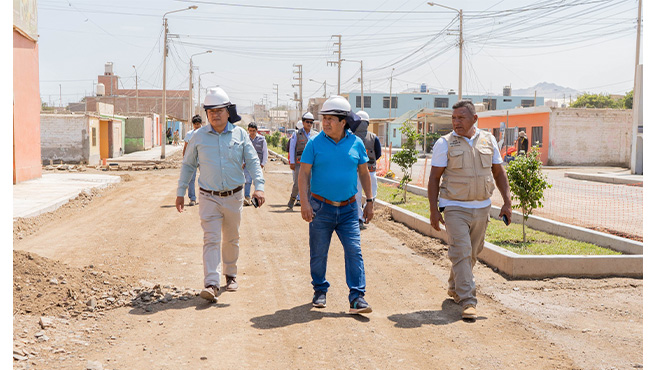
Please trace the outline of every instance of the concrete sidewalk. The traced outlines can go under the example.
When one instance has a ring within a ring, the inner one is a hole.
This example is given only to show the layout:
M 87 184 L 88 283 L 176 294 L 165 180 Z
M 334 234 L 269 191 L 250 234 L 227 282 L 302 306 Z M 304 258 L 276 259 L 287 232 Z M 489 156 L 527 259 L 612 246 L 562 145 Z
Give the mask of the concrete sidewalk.
M 89 191 L 94 188 L 102 188 L 106 187 L 110 184 L 120 182 L 120 176 L 108 175 L 76 173 L 45 173 L 41 178 L 24 181 L 13 186 L 13 218 L 24 217 L 34 217 L 44 213 L 53 211 L 75 198 L 82 192 Z
M 110 184 L 120 182 L 120 176 L 100 174 L 66 173 L 44 173 L 41 178 L 21 182 L 13 186 L 13 218 L 26 217 L 34 217 L 44 213 L 53 211 L 75 198 L 82 192 L 89 191 L 94 188 L 104 188 Z M 149 150 L 130 153 L 117 158 L 108 159 L 106 163 L 127 163 L 150 162 L 157 163 L 161 162 L 161 147 L 157 146 Z M 175 146 L 166 144 L 165 153 L 167 158 L 183 149 L 183 145 Z

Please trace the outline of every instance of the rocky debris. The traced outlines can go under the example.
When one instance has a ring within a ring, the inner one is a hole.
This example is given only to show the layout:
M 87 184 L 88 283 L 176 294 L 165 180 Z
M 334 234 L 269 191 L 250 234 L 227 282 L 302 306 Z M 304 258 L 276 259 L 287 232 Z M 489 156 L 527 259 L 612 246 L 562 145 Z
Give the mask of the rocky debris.
M 62 164 L 56 165 L 51 164 L 43 167 L 44 172 L 45 171 L 59 171 L 78 172 L 82 172 L 86 171 L 86 166 L 82 165 L 78 165 L 66 164 L 60 163 Z
M 169 285 L 162 285 L 143 280 L 137 281 L 127 276 L 116 276 L 98 266 L 90 265 L 83 268 L 72 268 L 64 264 L 25 251 L 14 251 L 14 288 L 13 292 L 15 313 L 30 314 L 42 316 L 41 326 L 42 330 L 54 324 L 47 316 L 56 316 L 64 314 L 85 319 L 92 318 L 106 310 L 122 307 L 142 308 L 148 312 L 152 312 L 156 304 L 167 304 L 177 301 L 186 301 L 198 295 L 201 291 Z
M 44 316 L 40 317 L 39 324 L 43 330 L 44 329 L 55 326 L 54 325 L 54 323 L 52 319 L 47 317 L 42 317 Z

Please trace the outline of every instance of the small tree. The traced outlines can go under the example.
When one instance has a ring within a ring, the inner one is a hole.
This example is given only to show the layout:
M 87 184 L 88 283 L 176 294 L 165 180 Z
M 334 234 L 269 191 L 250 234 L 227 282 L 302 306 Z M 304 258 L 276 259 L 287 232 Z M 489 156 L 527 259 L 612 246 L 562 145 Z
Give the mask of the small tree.
M 417 162 L 417 156 L 416 143 L 419 137 L 414 126 L 411 122 L 407 121 L 402 125 L 401 130 L 402 134 L 406 137 L 406 141 L 402 145 L 402 149 L 391 157 L 391 161 L 397 164 L 401 167 L 403 174 L 401 181 L 400 179 L 399 189 L 393 196 L 394 200 L 403 190 L 403 202 L 407 202 L 407 184 L 411 181 L 412 165 Z
M 280 145 L 281 149 L 285 152 L 287 152 L 287 143 L 288 143 L 290 139 L 284 136 L 281 139 Z
M 508 164 L 506 168 L 507 173 L 513 200 L 517 200 L 519 204 L 513 205 L 512 208 L 521 209 L 523 217 L 522 223 L 523 231 L 523 242 L 526 243 L 525 221 L 527 220 L 533 209 L 542 207 L 543 191 L 547 188 L 551 188 L 553 185 L 548 184 L 541 168 L 542 164 L 538 157 L 539 153 L 538 147 L 533 147 L 529 152 L 527 156 L 519 156 Z
M 279 145 L 279 143 L 281 138 L 281 134 L 278 130 L 271 135 L 270 142 L 270 144 L 274 147 L 280 146 Z

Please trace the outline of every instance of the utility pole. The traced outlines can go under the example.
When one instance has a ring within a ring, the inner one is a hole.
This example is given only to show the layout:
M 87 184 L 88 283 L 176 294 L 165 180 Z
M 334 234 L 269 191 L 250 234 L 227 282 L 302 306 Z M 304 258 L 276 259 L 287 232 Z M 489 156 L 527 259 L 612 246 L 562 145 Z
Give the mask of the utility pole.
M 389 104 L 389 118 L 391 121 L 391 116 L 392 98 L 392 84 L 393 78 L 392 78 L 394 70 L 394 68 L 393 67 L 390 79 L 390 87 Z
M 61 84 L 59 84 L 60 96 L 60 109 L 62 106 L 62 97 L 61 88 Z
M 139 112 L 138 97 L 138 83 L 137 70 L 134 64 L 133 67 L 135 70 L 135 80 L 136 98 L 136 109 L 135 107 L 136 112 Z
M 299 87 L 299 93 L 298 98 L 293 99 L 298 102 L 299 102 L 299 117 L 301 117 L 303 113 L 303 108 L 302 87 L 302 65 L 298 65 L 294 64 L 294 68 L 295 67 L 299 69 L 293 72 L 299 76 L 297 77 L 293 77 L 293 79 L 298 81 L 298 84 L 292 84 L 292 87 Z
M 192 127 L 193 105 L 193 56 L 200 55 L 208 53 L 212 53 L 212 50 L 207 50 L 207 51 L 199 53 L 194 54 L 190 56 L 189 81 L 189 95 L 188 124 L 188 128 L 190 131 Z M 181 137 L 187 132 L 183 129 L 184 133 L 181 133 Z M 199 100 L 200 102 L 200 97 Z
M 331 38 L 336 37 L 338 38 L 338 42 L 332 44 L 338 46 L 338 51 L 332 53 L 337 53 L 338 57 L 337 61 L 328 61 L 327 63 L 328 65 L 332 65 L 337 64 L 338 68 L 338 77 L 337 90 L 337 94 L 340 95 L 341 91 L 341 63 L 343 60 L 341 56 L 341 45 L 342 47 L 341 39 L 342 35 L 332 35 Z
M 163 78 L 162 115 L 160 119 L 161 127 L 161 154 L 160 158 L 165 160 L 166 131 L 167 122 L 166 115 L 166 60 L 168 52 L 167 42 L 168 40 L 168 22 L 167 18 L 164 18 L 164 29 L 163 64 Z
M 637 27 L 636 48 L 636 56 L 634 70 L 634 97 L 635 95 L 635 90 L 637 74 L 636 75 L 637 68 L 639 64 L 640 49 L 640 45 L 641 23 L 641 16 L 642 0 L 639 0 L 638 11 Z
M 462 100 L 462 57 L 464 41 L 463 36 L 463 13 L 462 9 L 457 9 L 435 3 L 431 2 L 428 2 L 428 5 L 433 6 L 437 6 L 452 10 L 457 11 L 459 15 L 459 43 L 458 41 L 459 47 L 459 80 L 458 97 L 458 101 Z
M 364 110 L 364 97 L 363 90 L 364 92 L 363 85 L 363 62 L 361 59 L 360 61 L 354 60 L 343 60 L 343 61 L 360 63 L 361 76 L 359 80 L 360 80 L 361 90 L 360 101 L 361 109 Z
M 279 102 L 279 91 L 278 84 L 274 84 L 276 83 L 272 84 L 275 86 L 276 100 L 276 108 L 278 108 Z
M 186 8 L 167 12 L 163 16 L 164 33 L 163 54 L 163 75 L 162 116 L 160 120 L 162 124 L 161 133 L 161 159 L 165 159 L 166 130 L 167 123 L 166 114 L 166 60 L 168 52 L 168 48 L 167 44 L 168 38 L 168 21 L 166 15 L 171 13 L 183 11 L 191 9 L 197 9 L 197 6 L 193 5 Z
M 364 110 L 365 105 L 364 104 L 364 97 L 363 90 L 364 92 L 363 85 L 363 62 L 361 59 L 360 63 L 361 67 L 361 75 L 360 79 L 361 89 L 361 110 Z

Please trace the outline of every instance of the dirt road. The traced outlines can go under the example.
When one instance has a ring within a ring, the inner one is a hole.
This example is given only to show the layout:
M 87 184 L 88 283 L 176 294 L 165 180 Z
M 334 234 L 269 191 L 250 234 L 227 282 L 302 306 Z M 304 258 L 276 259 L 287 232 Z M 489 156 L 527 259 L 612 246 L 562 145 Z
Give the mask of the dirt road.
M 213 305 L 196 296 L 175 293 L 161 303 L 144 303 L 125 286 L 182 291 L 202 288 L 202 236 L 197 207 L 188 207 L 181 215 L 173 208 L 178 169 L 126 173 L 123 183 L 104 191 L 83 207 L 69 207 L 31 225 L 34 233 L 14 242 L 14 249 L 31 253 L 14 256 L 14 341 L 15 367 L 39 369 L 101 367 L 108 369 L 252 368 L 469 369 L 629 369 L 642 367 L 643 280 L 636 279 L 549 279 L 537 281 L 510 281 L 480 263 L 475 268 L 479 294 L 479 320 L 472 324 L 461 321 L 459 307 L 445 294 L 448 269 L 445 246 L 389 220 L 385 212 L 377 211 L 375 223 L 363 232 L 363 252 L 367 277 L 367 299 L 374 311 L 366 316 L 349 316 L 342 251 L 336 236 L 333 240 L 326 274 L 331 283 L 327 309 L 312 309 L 307 226 L 298 212 L 284 210 L 291 184 L 291 172 L 278 161 L 267 165 L 266 204 L 261 209 L 245 208 L 242 219 L 237 292 L 224 292 Z M 79 298 L 91 296 L 105 303 L 95 309 L 46 304 L 62 286 L 77 287 Z M 43 330 L 38 322 L 42 313 L 53 322 Z M 128 296 L 128 306 L 113 304 Z M 30 292 L 29 287 L 39 287 L 40 297 Z

